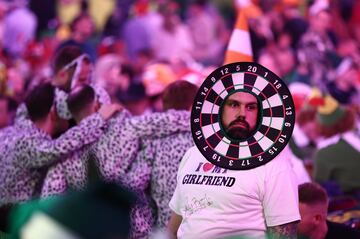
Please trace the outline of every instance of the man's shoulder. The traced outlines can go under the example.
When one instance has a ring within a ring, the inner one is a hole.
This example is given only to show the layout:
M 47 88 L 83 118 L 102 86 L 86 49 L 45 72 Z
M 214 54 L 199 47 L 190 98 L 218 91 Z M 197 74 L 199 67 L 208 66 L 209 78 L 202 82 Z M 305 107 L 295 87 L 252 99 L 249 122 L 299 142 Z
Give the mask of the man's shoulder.
M 348 154 L 349 152 L 354 153 L 353 151 L 356 150 L 354 147 L 345 140 L 341 138 L 339 138 L 337 142 L 334 142 L 323 147 L 318 149 L 315 155 L 316 160 L 324 160 L 328 161 L 331 159 L 338 160 L 339 155 L 343 153 L 344 153 Z
M 188 162 L 190 161 L 194 161 L 196 159 L 200 159 L 198 160 L 205 159 L 205 158 L 201 153 L 197 146 L 193 146 L 189 148 L 184 155 L 181 161 L 181 165 L 183 165 Z

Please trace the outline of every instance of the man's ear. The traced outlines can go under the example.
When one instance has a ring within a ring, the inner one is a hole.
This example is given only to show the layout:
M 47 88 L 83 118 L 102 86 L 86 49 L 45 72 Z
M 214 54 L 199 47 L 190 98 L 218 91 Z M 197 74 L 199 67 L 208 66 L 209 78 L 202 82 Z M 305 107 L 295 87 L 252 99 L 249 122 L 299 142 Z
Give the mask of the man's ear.
M 314 218 L 316 223 L 322 223 L 325 219 L 324 220 L 323 215 L 319 214 L 315 214 Z

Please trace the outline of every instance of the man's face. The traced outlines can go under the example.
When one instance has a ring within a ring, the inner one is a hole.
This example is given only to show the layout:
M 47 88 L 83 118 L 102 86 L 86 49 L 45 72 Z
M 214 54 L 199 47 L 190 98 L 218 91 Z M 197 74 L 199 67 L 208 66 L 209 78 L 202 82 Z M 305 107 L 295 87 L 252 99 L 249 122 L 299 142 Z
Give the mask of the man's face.
M 312 17 L 311 20 L 311 24 L 314 30 L 320 33 L 325 34 L 327 30 L 331 27 L 331 19 L 330 14 L 326 11 L 322 11 L 317 14 L 317 15 Z
M 243 92 L 236 92 L 228 97 L 225 102 L 223 107 L 222 118 L 222 124 L 225 130 L 230 137 L 236 139 L 244 139 L 249 137 L 252 132 L 256 127 L 258 118 L 258 103 L 256 97 L 249 93 Z
M 86 58 L 81 61 L 80 71 L 78 76 L 77 85 L 85 84 L 89 84 L 92 72 L 92 66 L 93 68 L 91 61 L 87 58 Z

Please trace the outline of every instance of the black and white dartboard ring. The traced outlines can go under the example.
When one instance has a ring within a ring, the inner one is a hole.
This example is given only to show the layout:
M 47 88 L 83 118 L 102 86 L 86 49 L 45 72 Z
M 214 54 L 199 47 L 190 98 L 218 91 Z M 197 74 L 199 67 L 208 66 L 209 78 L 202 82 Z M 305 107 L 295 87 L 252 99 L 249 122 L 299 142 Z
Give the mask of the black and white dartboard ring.
M 223 168 L 237 170 L 245 170 L 257 167 L 265 164 L 277 156 L 285 147 L 291 137 L 295 121 L 295 110 L 293 101 L 289 90 L 284 82 L 275 74 L 266 68 L 256 63 L 250 62 L 239 62 L 225 65 L 215 70 L 207 77 L 201 86 L 197 94 L 192 108 L 191 119 L 191 125 L 193 137 L 196 145 L 205 158 L 215 165 Z M 244 91 L 252 94 L 256 96 L 260 104 L 261 111 L 257 129 L 252 136 L 241 141 L 229 138 L 221 126 L 220 112 L 222 105 L 225 101 L 226 97 L 238 91 Z

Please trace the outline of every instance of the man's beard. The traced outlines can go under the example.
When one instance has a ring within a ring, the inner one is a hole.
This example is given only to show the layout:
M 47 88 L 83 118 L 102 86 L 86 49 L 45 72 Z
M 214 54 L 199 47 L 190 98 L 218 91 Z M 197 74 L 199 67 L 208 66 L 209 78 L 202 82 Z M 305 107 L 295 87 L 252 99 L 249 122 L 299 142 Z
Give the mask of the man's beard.
M 250 125 L 243 119 L 239 118 L 231 122 L 226 130 L 226 132 L 231 138 L 235 139 L 239 139 L 239 140 L 248 138 L 250 135 L 251 134 L 250 129 Z

